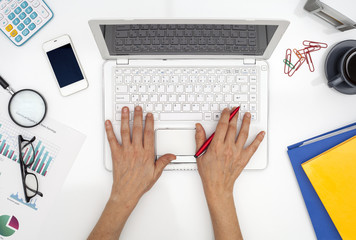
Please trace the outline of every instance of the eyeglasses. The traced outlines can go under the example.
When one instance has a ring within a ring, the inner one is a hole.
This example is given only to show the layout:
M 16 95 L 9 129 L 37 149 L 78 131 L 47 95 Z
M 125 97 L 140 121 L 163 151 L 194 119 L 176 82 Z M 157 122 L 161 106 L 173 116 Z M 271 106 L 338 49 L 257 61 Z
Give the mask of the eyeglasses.
M 27 169 L 28 168 L 34 163 L 35 155 L 35 151 L 33 146 L 33 142 L 37 139 L 34 136 L 31 140 L 27 140 L 22 137 L 22 135 L 19 135 L 18 138 L 19 151 L 20 165 L 22 180 L 25 197 L 26 202 L 30 202 L 30 201 L 34 196 L 38 195 L 42 197 L 44 197 L 42 193 L 38 191 L 38 180 L 35 174 L 33 173 L 29 173 Z

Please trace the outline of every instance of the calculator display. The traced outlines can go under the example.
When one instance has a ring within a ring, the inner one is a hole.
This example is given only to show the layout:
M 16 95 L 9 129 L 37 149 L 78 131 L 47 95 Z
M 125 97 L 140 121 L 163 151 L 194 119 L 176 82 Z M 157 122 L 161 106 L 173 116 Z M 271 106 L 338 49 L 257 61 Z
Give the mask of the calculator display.
M 73 50 L 71 44 L 67 44 L 51 51 L 47 52 L 47 55 L 56 77 L 61 88 L 65 87 L 76 82 L 85 79 L 82 73 L 79 65 L 76 58 Z

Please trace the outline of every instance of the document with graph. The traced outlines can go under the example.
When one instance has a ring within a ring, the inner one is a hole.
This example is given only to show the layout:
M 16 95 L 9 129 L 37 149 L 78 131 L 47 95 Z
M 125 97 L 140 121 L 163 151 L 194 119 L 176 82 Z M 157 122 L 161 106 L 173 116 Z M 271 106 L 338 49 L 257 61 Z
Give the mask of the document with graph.
M 77 131 L 49 118 L 39 125 L 33 128 L 29 129 L 20 128 L 11 121 L 7 114 L 0 114 L 0 240 L 5 239 L 34 239 L 39 236 L 42 222 L 44 221 L 48 211 L 60 190 L 69 171 L 85 140 L 85 136 Z M 22 151 L 23 160 L 28 166 L 28 172 L 36 174 L 38 181 L 38 189 L 43 195 L 43 197 L 37 196 L 33 197 L 30 202 L 26 202 L 22 180 L 20 165 L 18 138 L 21 134 L 25 140 L 31 140 L 35 135 L 36 139 L 32 144 L 33 148 L 27 148 L 26 151 Z

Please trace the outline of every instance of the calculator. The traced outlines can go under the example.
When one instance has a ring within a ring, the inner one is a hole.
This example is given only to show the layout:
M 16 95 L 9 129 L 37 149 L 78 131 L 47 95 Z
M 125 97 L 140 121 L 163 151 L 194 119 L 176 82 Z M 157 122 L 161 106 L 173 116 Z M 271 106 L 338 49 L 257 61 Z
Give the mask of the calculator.
M 24 44 L 44 26 L 53 18 L 53 12 L 43 0 L 0 0 L 0 29 L 16 46 L 20 46 Z

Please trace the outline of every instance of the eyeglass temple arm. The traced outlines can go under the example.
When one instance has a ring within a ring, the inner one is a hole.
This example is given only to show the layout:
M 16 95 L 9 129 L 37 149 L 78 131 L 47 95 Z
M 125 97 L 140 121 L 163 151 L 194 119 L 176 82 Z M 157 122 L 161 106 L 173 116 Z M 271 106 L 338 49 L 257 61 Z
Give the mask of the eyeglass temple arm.
M 43 196 L 43 194 L 42 193 L 31 188 L 27 186 L 25 187 L 32 192 L 37 194 L 41 196 L 42 198 Z

